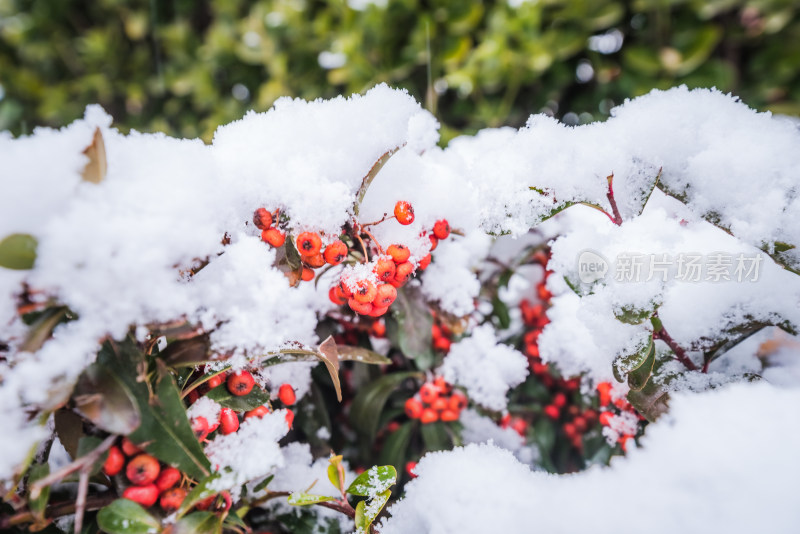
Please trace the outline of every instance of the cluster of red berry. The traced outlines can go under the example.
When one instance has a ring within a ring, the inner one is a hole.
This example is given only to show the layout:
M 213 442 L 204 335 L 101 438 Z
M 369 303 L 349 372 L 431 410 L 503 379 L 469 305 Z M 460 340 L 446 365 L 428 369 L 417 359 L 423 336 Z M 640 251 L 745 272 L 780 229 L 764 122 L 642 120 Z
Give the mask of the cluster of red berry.
M 437 318 L 434 313 L 434 323 L 431 330 L 432 336 L 432 344 L 434 349 L 445 354 L 449 352 L 452 343 L 453 333 L 451 329 L 445 324 L 437 320 Z
M 579 451 L 583 451 L 583 435 L 589 431 L 598 421 L 598 416 L 596 411 L 590 408 L 582 409 L 576 404 L 570 404 L 568 395 L 560 391 L 553 396 L 551 404 L 545 405 L 543 412 L 548 418 L 561 423 L 563 433 L 575 449 Z M 571 394 L 579 388 L 578 379 L 563 381 Z
M 176 487 L 182 482 L 186 482 L 181 472 L 173 467 L 163 465 L 154 457 L 144 452 L 126 437 L 122 439 L 120 444 L 111 446 L 103 467 L 104 473 L 110 477 L 118 475 L 124 471 L 125 477 L 130 484 L 123 490 L 122 496 L 145 507 L 152 507 L 157 501 L 164 512 L 170 513 L 178 509 L 189 491 L 183 487 Z
M 467 405 L 467 397 L 459 391 L 454 391 L 451 385 L 445 382 L 443 378 L 438 377 L 433 381 L 423 383 L 417 394 L 405 401 L 405 414 L 412 419 L 419 419 L 422 424 L 428 424 L 440 421 L 447 422 L 458 421 L 460 413 Z
M 217 420 L 210 422 L 203 415 L 192 418 L 192 428 L 199 441 L 205 441 L 210 434 L 218 430 L 221 434 L 226 435 L 236 432 L 240 425 L 240 416 L 244 420 L 253 417 L 261 418 L 271 412 L 270 405 L 265 404 L 248 411 L 237 412 L 227 407 L 222 407 Z M 235 396 L 247 396 L 256 386 L 255 379 L 249 371 L 227 372 L 227 378 L 222 374 L 216 374 L 206 381 L 203 388 L 204 393 L 221 385 L 225 381 L 228 391 Z M 279 389 L 279 398 L 286 407 L 294 404 L 296 400 L 294 389 L 288 384 L 282 384 Z M 194 403 L 201 395 L 195 388 L 188 396 L 189 404 Z M 287 425 L 291 428 L 295 416 L 291 409 L 287 409 L 286 416 Z
M 620 413 L 626 413 L 634 415 L 640 422 L 645 420 L 626 399 L 621 397 L 612 401 L 612 384 L 608 382 L 600 382 L 596 387 L 598 393 L 600 406 L 603 410 L 599 415 L 598 419 L 601 425 L 606 426 L 611 426 L 612 418 L 617 415 L 615 408 Z M 626 451 L 628 441 L 635 435 L 627 433 L 623 433 L 617 440 L 623 451 Z

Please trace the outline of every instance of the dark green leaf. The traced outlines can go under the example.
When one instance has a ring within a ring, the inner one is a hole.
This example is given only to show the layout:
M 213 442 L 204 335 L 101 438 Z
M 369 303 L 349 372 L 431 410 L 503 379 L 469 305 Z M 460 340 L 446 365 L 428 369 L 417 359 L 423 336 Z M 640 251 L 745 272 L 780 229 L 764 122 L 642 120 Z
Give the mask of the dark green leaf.
M 395 467 L 390 464 L 385 466 L 374 466 L 368 470 L 362 473 L 351 483 L 346 492 L 352 495 L 365 496 L 375 495 L 383 492 L 396 483 L 397 477 L 397 473 Z
M 337 349 L 340 361 L 351 361 L 368 364 L 383 365 L 387 365 L 392 363 L 390 359 L 363 347 L 344 345 L 337 345 Z
M 628 393 L 627 399 L 635 409 L 650 421 L 654 421 L 662 414 L 668 411 L 669 394 L 652 380 L 646 383 L 645 387 L 638 391 L 633 390 Z
M 45 486 L 34 500 L 29 498 L 28 503 L 29 510 L 41 521 L 44 517 L 44 513 L 48 503 L 50 494 L 50 486 Z M 50 473 L 49 464 L 36 464 L 32 465 L 29 471 L 28 488 L 33 483 L 49 475 Z
M 379 463 L 385 465 L 392 465 L 397 469 L 402 469 L 405 463 L 409 445 L 415 422 L 410 421 L 403 424 L 395 431 L 390 434 L 381 448 L 380 455 L 378 459 Z
M 31 352 L 35 352 L 39 350 L 51 335 L 53 331 L 61 322 L 67 318 L 68 310 L 66 307 L 52 307 L 44 311 L 31 326 L 23 343 L 20 347 L 20 351 Z
M 412 377 L 421 377 L 421 373 L 411 372 L 399 372 L 385 375 L 369 383 L 359 390 L 351 405 L 350 414 L 350 419 L 355 429 L 367 442 L 372 443 L 378 428 L 381 413 L 392 392 L 401 385 L 403 381 Z
M 250 393 L 246 395 L 240 396 L 233 395 L 228 389 L 226 384 L 224 383 L 209 391 L 205 396 L 210 399 L 215 401 L 224 407 L 229 408 L 237 412 L 248 411 L 265 404 L 269 401 L 270 395 L 258 386 L 254 386 Z
M 77 454 L 77 457 L 82 457 L 90 453 L 100 445 L 102 441 L 100 438 L 93 436 L 85 436 L 79 439 Z M 99 473 L 103 463 L 107 454 L 104 454 L 92 467 L 90 474 L 93 475 Z
M 534 438 L 538 445 L 544 457 L 549 455 L 555 443 L 555 439 L 556 435 L 554 426 L 552 422 L 544 418 L 538 420 L 534 425 Z
M 434 363 L 434 354 L 432 348 L 432 334 L 433 318 L 419 290 L 407 287 L 398 290 L 397 298 L 392 308 L 392 320 L 387 321 L 387 334 L 392 343 L 400 349 L 406 357 L 413 359 L 420 370 L 426 370 L 432 367 Z
M 645 362 L 650 354 L 650 352 L 655 350 L 652 335 L 648 332 L 643 335 L 638 349 L 631 353 L 618 356 L 613 363 L 612 370 L 617 381 L 624 382 L 628 374 L 642 366 Z
M 215 473 L 201 480 L 187 495 L 177 511 L 177 517 L 182 517 L 199 502 L 212 496 L 217 494 L 217 492 L 209 488 L 210 484 L 220 476 Z
M 76 411 L 101 429 L 113 434 L 127 435 L 133 432 L 141 424 L 141 416 L 134 397 L 124 382 L 105 365 L 95 363 L 86 368 L 77 381 L 73 394 Z
M 0 267 L 17 270 L 27 270 L 33 267 L 36 257 L 37 241 L 33 236 L 26 234 L 12 234 L 0 241 Z
M 627 378 L 629 387 L 635 391 L 641 390 L 649 380 L 652 373 L 655 362 L 656 353 L 654 343 L 650 342 L 648 350 L 644 362 L 637 368 L 629 372 Z
M 222 520 L 217 514 L 206 511 L 197 511 L 183 517 L 175 523 L 172 534 L 218 534 L 222 532 Z
M 203 335 L 184 340 L 178 340 L 169 344 L 159 355 L 170 367 L 194 367 L 208 361 L 210 357 L 210 343 L 207 335 Z
M 83 435 L 83 422 L 81 418 L 73 412 L 66 409 L 59 409 L 54 414 L 54 421 L 56 433 L 60 442 L 73 460 L 78 458 L 78 447 L 79 441 Z
M 275 475 L 271 475 L 267 477 L 253 488 L 253 492 L 256 493 L 265 489 L 266 489 L 269 484 L 273 479 Z
M 159 521 L 138 504 L 127 499 L 118 499 L 99 511 L 97 518 L 98 524 L 102 530 L 110 534 L 151 534 L 160 530 L 160 525 Z
M 492 301 L 493 313 L 498 320 L 501 329 L 506 329 L 510 326 L 511 320 L 508 308 L 506 304 L 499 298 L 495 297 Z
M 426 452 L 427 451 L 449 450 L 454 446 L 450 435 L 447 430 L 445 423 L 439 422 L 434 423 L 421 425 L 421 434 Z

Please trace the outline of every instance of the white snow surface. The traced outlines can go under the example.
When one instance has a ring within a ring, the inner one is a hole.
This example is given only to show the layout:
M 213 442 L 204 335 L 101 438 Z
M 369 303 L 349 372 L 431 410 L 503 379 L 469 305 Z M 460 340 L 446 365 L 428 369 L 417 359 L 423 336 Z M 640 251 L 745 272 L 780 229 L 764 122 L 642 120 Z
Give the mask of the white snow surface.
M 658 534 L 719 532 L 742 533 L 761 531 L 790 534 L 800 529 L 800 510 L 795 499 L 800 491 L 800 461 L 796 455 L 800 442 L 800 419 L 796 418 L 800 389 L 781 389 L 765 384 L 738 384 L 700 394 L 682 394 L 673 396 L 670 415 L 649 426 L 639 448 L 632 449 L 627 457 L 616 457 L 609 468 L 593 468 L 580 474 L 560 476 L 531 471 L 509 452 L 490 445 L 471 445 L 451 451 L 428 453 L 415 468 L 419 476 L 406 486 L 406 496 L 388 510 L 392 516 L 381 524 L 381 534 L 465 534 L 489 532 L 519 533 L 538 532 L 568 533 L 577 532 L 617 533 L 639 529 Z

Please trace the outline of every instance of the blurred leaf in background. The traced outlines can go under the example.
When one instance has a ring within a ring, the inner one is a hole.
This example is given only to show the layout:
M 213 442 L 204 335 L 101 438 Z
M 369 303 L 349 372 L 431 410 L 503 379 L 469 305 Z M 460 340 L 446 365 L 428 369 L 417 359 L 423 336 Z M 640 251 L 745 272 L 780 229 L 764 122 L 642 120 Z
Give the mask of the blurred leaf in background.
M 64 0 L 58 1 L 0 0 L 0 127 L 21 135 L 38 125 L 61 126 L 81 116 L 87 103 L 101 103 L 122 130 L 158 131 L 210 140 L 217 125 L 239 118 L 247 109 L 266 110 L 282 95 L 309 99 L 361 92 L 380 82 L 406 88 L 442 121 L 443 141 L 487 126 L 522 125 L 531 113 L 544 112 L 573 125 L 606 118 L 612 106 L 653 89 L 685 84 L 691 87 L 712 86 L 734 93 L 755 108 L 800 116 L 800 48 L 786 45 L 800 40 L 800 19 L 797 2 L 785 0 L 676 0 L 594 1 L 530 0 L 451 2 L 443 0 L 344 0 L 324 2 L 308 0 Z

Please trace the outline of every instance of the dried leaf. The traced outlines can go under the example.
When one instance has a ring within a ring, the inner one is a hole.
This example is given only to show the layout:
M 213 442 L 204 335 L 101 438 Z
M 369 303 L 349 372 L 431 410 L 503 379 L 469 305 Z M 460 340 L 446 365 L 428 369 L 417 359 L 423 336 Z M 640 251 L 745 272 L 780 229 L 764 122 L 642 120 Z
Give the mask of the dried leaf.
M 99 127 L 95 129 L 92 142 L 83 152 L 89 159 L 82 172 L 82 180 L 97 184 L 103 181 L 107 173 L 107 163 L 105 146 L 101 131 Z

